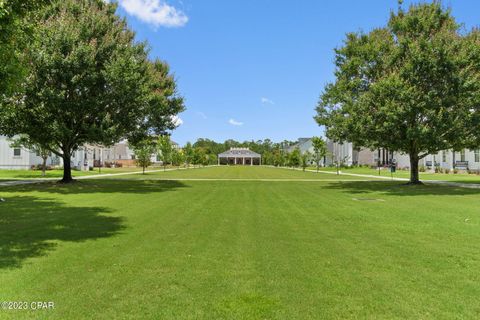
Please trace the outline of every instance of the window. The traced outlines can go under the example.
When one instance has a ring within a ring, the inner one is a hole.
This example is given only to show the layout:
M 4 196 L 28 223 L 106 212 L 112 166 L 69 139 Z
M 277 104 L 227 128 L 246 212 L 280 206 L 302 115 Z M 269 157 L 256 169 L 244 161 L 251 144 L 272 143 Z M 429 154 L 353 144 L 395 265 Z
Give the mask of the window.
M 444 163 L 447 161 L 446 158 L 447 160 L 446 151 L 443 151 L 442 154 L 442 162 L 444 162 Z
M 21 156 L 21 149 L 19 148 L 14 148 L 13 151 L 14 156 L 17 157 Z
M 480 149 L 476 149 L 475 151 L 474 149 L 474 154 L 475 162 L 480 162 Z
M 465 154 L 465 149 L 463 149 L 460 153 L 460 157 L 462 162 L 463 162 L 467 161 L 464 159 L 466 159 Z
M 136 159 L 135 155 L 131 155 L 131 159 L 134 160 Z

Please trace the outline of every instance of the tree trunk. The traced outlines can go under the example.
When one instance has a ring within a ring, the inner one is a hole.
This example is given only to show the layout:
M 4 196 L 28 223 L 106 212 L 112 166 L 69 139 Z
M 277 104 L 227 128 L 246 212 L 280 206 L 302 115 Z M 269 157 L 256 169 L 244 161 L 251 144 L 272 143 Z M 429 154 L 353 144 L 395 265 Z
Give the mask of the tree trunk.
M 409 158 L 410 156 L 410 180 L 409 184 L 421 184 L 419 177 L 419 158 L 418 154 L 414 153 L 410 153 Z
M 46 173 L 46 167 L 47 157 L 43 157 L 42 160 L 43 160 L 42 165 L 42 177 L 45 177 Z
M 142 166 L 143 171 L 142 173 L 144 176 L 145 172 L 145 166 Z
M 63 160 L 64 164 L 63 162 L 64 167 L 63 178 L 60 182 L 63 183 L 69 183 L 73 182 L 73 180 L 71 172 L 71 158 L 70 154 L 64 152 L 63 157 L 62 155 Z

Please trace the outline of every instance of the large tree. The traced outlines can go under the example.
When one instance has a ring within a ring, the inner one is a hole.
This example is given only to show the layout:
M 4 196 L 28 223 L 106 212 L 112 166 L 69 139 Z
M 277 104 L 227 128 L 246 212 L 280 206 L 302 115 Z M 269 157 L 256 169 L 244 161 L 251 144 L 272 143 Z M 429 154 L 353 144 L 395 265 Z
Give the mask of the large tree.
M 38 144 L 52 146 L 51 151 L 63 158 L 64 170 L 63 182 L 71 182 L 71 157 L 73 152 L 85 143 L 110 145 L 123 138 L 127 138 L 133 145 L 151 135 L 161 133 L 174 127 L 172 117 L 183 109 L 183 100 L 176 95 L 174 79 L 168 73 L 168 66 L 159 61 L 148 62 L 146 44 L 134 42 L 134 33 L 128 29 L 126 22 L 115 14 L 116 5 L 99 0 L 57 0 L 43 12 L 42 21 L 36 28 L 35 39 L 24 53 L 29 60 L 30 73 L 18 91 L 10 97 L 4 113 L 8 135 L 24 134 Z
M 356 147 L 383 148 L 409 154 L 411 165 L 410 184 L 419 183 L 418 161 L 427 155 L 446 149 L 457 149 L 475 142 L 479 129 L 480 85 L 480 34 L 477 29 L 465 34 L 450 13 L 438 1 L 434 3 L 411 5 L 407 11 L 401 8 L 396 12 L 392 12 L 387 26 L 367 33 L 351 33 L 347 35 L 344 45 L 336 50 L 336 81 L 327 85 L 323 92 L 318 106 L 316 119 L 319 124 L 325 126 L 327 136 L 333 140 L 353 142 Z

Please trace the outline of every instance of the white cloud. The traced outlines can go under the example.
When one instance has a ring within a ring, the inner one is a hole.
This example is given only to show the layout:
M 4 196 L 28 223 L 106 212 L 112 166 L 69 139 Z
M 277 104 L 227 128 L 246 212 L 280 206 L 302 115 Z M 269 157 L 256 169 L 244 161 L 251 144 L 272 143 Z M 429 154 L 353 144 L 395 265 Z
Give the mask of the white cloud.
M 243 126 L 244 123 L 242 122 L 236 121 L 236 120 L 232 118 L 232 119 L 229 120 L 228 123 L 234 126 Z
M 178 127 L 184 123 L 182 119 L 180 117 L 176 116 L 172 116 L 171 118 L 172 122 L 175 126 L 176 127 Z
M 268 104 L 273 105 L 275 104 L 273 100 L 272 102 L 272 100 L 265 97 L 262 97 L 261 100 L 262 104 Z
M 161 27 L 182 27 L 190 20 L 184 12 L 166 3 L 165 0 L 117 0 L 119 4 L 127 13 L 156 28 Z M 110 2 L 110 0 L 105 1 Z

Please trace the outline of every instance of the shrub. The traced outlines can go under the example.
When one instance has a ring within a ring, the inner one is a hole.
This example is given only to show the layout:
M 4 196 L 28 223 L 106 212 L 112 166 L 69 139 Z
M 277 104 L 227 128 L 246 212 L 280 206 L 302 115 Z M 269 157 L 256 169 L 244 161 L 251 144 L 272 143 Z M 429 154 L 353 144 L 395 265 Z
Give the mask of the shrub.
M 420 166 L 419 168 L 419 172 L 425 172 L 426 170 L 425 166 Z
M 32 165 L 31 167 L 31 170 L 42 170 L 42 165 L 40 164 L 36 165 Z M 53 170 L 53 167 L 48 165 L 46 165 L 45 169 L 46 171 Z

